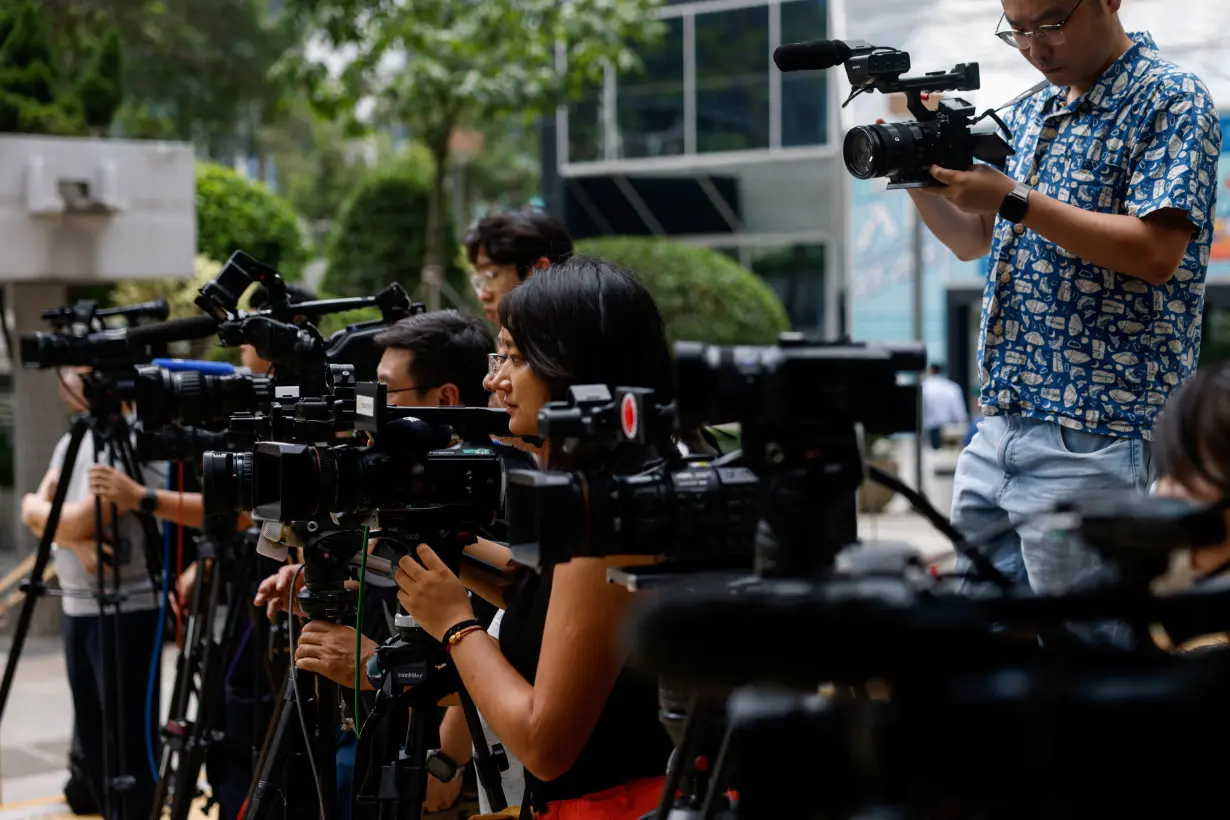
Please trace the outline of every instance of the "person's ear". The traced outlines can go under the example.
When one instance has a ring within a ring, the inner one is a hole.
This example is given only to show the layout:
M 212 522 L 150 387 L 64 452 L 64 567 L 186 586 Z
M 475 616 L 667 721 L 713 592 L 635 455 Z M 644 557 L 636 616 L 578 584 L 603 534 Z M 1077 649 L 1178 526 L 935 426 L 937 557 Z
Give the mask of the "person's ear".
M 528 278 L 538 271 L 545 270 L 551 266 L 551 262 L 547 257 L 543 256 L 538 258 L 530 267 L 526 278 Z
M 449 383 L 441 386 L 439 390 L 439 398 L 440 406 L 461 406 L 459 390 L 456 385 Z

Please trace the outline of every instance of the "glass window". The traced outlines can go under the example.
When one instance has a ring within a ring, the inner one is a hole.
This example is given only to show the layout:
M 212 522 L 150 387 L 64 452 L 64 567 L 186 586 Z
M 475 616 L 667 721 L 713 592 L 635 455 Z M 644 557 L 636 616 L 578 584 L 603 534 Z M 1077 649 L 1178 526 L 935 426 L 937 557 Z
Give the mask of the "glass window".
M 753 251 L 751 269 L 771 286 L 787 310 L 793 329 L 803 331 L 814 330 L 823 331 L 825 299 L 824 287 L 825 267 L 825 247 L 821 245 L 794 245 L 777 248 L 758 248 Z
M 788 147 L 819 145 L 827 142 L 827 71 L 801 71 L 781 74 L 781 123 L 782 145 Z M 808 41 L 827 38 L 827 0 L 793 0 L 781 4 L 781 35 L 783 43 Z M 843 71 L 837 67 L 831 71 Z
M 640 55 L 644 64 L 643 70 L 626 74 L 618 78 L 617 119 L 619 134 L 618 156 L 622 158 L 650 157 L 682 154 L 684 150 L 684 75 L 683 18 L 664 20 L 667 29 L 664 37 L 641 49 Z
M 768 6 L 761 6 L 695 15 L 697 152 L 718 152 L 768 148 L 769 144 L 769 37 Z
M 1206 306 L 1204 312 L 1199 365 L 1206 366 L 1230 360 L 1230 309 L 1225 302 L 1217 303 L 1210 301 Z
M 568 130 L 567 162 L 581 162 L 601 160 L 605 156 L 603 134 L 603 105 L 602 82 L 587 84 L 582 95 L 567 108 Z

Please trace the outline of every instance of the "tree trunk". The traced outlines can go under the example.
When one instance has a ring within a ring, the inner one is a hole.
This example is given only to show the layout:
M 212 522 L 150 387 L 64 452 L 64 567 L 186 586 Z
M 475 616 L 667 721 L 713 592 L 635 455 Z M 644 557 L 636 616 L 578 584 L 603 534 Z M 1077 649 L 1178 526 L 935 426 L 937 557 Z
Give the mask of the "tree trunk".
M 444 129 L 444 135 L 433 140 L 430 146 L 434 161 L 434 168 L 432 184 L 429 194 L 428 220 L 423 269 L 421 275 L 425 293 L 425 301 L 430 312 L 441 308 L 441 294 L 445 267 L 444 250 L 446 246 L 444 233 L 446 229 L 445 210 L 445 187 L 449 149 L 449 129 Z

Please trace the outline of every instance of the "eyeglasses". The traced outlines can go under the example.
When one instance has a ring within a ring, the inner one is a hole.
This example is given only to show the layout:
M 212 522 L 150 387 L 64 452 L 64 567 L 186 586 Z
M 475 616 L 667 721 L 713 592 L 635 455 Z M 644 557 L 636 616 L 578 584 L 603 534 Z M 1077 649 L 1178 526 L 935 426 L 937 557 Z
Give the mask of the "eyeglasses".
M 504 271 L 498 268 L 487 268 L 480 270 L 475 270 L 470 277 L 470 281 L 474 290 L 479 291 L 485 288 L 491 288 L 492 284 L 496 278 L 500 276 Z
M 1029 49 L 1034 42 L 1044 45 L 1053 46 L 1063 45 L 1066 40 L 1063 29 L 1084 1 L 1078 0 L 1076 4 L 1065 18 L 1056 24 L 1038 26 L 1031 32 L 1011 30 L 995 31 L 996 36 L 1008 45 L 1021 50 Z M 1006 15 L 1001 15 L 1000 24 L 1004 22 Z

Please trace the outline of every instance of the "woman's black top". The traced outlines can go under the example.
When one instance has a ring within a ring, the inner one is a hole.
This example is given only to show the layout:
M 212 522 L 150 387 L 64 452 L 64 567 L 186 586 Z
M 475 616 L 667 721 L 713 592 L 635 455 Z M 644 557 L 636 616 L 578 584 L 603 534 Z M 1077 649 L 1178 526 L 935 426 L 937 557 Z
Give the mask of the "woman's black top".
M 577 798 L 612 788 L 637 779 L 660 776 L 665 773 L 672 746 L 658 718 L 658 689 L 656 680 L 625 665 L 613 688 L 593 731 L 572 768 L 554 780 L 544 783 L 526 772 L 526 802 L 541 811 L 548 802 Z M 507 607 L 500 629 L 500 649 L 514 668 L 532 685 L 535 681 L 553 578 L 553 568 L 545 568 L 542 573 L 526 572 L 506 594 Z

